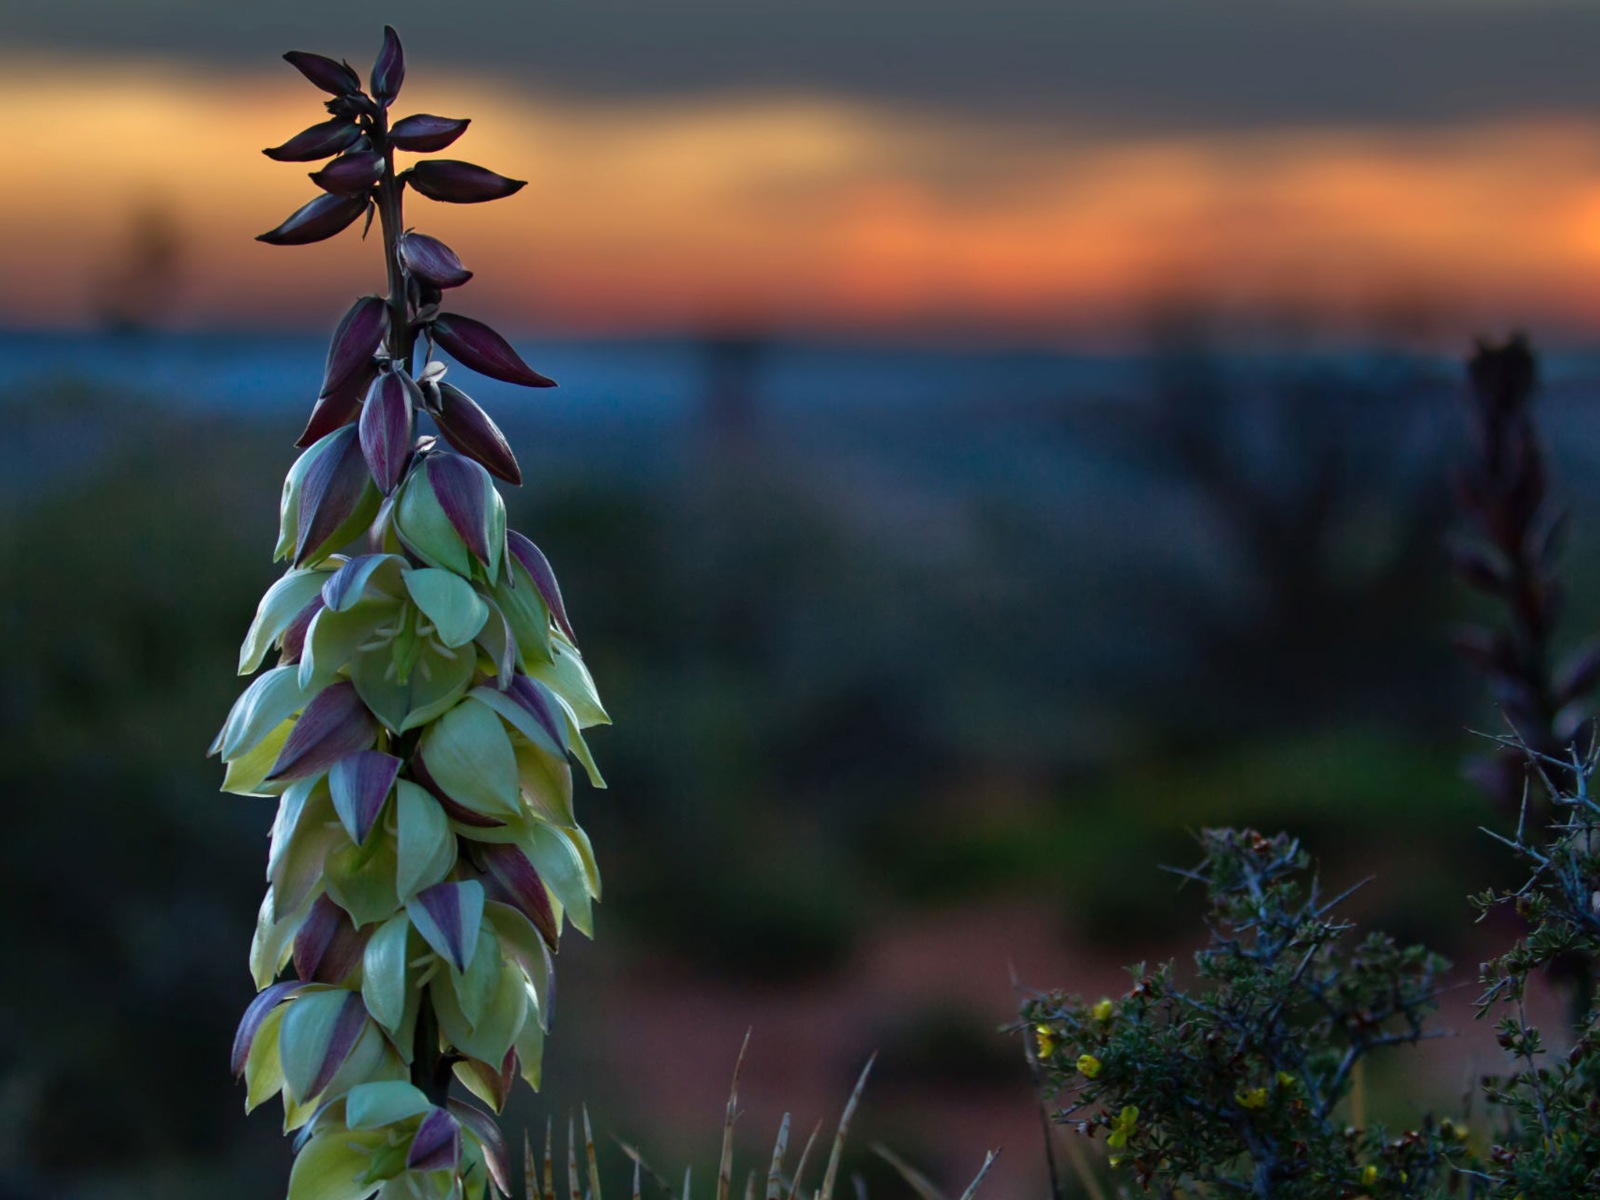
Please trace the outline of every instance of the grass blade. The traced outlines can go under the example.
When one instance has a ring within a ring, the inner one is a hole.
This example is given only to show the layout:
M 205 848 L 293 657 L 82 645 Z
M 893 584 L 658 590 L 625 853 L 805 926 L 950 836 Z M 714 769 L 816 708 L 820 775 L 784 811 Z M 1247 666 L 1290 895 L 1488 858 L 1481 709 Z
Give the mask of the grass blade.
M 787 1200 L 797 1200 L 806 1164 L 821 1127 L 821 1121 L 819 1120 L 807 1140 L 802 1150 L 795 1172 L 788 1195 Z
M 583 1104 L 582 1111 L 589 1184 L 589 1200 L 602 1200 L 597 1158 L 587 1106 Z
M 873 1143 L 871 1149 L 892 1167 L 912 1189 L 920 1200 L 947 1200 L 933 1183 L 898 1155 L 881 1143 Z
M 738 1085 L 751 1036 L 751 1031 L 748 1027 L 735 1065 L 725 1117 L 716 1189 L 716 1200 L 730 1200 L 734 1125 L 737 1115 Z
M 839 1167 L 848 1130 L 869 1074 L 877 1057 L 875 1051 L 865 1065 L 857 1082 L 848 1099 L 841 1116 L 818 1200 L 832 1200 Z
M 775 1142 L 768 1175 L 765 1200 L 782 1200 L 782 1183 L 781 1179 L 782 1161 L 786 1152 L 791 1118 L 789 1113 L 784 1113 Z
M 985 1161 L 977 1174 L 962 1195 L 959 1200 L 975 1200 L 980 1184 L 998 1157 L 998 1151 L 989 1151 L 986 1155 Z

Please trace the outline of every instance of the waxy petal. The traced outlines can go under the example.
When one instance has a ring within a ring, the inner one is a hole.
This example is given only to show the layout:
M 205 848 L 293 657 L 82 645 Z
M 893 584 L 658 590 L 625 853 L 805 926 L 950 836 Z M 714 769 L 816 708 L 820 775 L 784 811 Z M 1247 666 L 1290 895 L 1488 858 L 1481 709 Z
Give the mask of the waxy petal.
M 296 162 L 321 160 L 339 153 L 354 144 L 361 136 L 359 127 L 348 118 L 338 117 L 306 129 L 281 145 L 262 151 L 266 156 L 277 161 Z
M 352 224 L 366 211 L 368 200 L 364 195 L 346 196 L 323 194 L 301 207 L 276 228 L 257 236 L 256 240 L 274 245 L 296 245 L 309 244 L 332 237 Z
M 398 248 L 401 263 L 411 275 L 440 289 L 446 289 L 461 286 L 472 278 L 473 273 L 465 268 L 453 250 L 437 239 L 424 234 L 409 232 L 401 237 Z
M 433 414 L 440 433 L 451 446 L 479 463 L 494 476 L 514 485 L 520 485 L 522 480 L 518 464 L 504 435 L 484 410 L 462 391 L 447 382 L 438 385 L 439 402 Z
M 327 607 L 335 611 L 348 611 L 367 596 L 368 585 L 381 570 L 390 569 L 380 580 L 378 586 L 380 600 L 385 593 L 398 600 L 399 594 L 386 591 L 383 585 L 386 581 L 398 586 L 405 561 L 401 555 L 379 553 L 353 556 L 335 571 L 324 577 L 326 581 L 322 587 L 321 596 Z
M 336 984 L 348 977 L 362 960 L 366 940 L 355 927 L 349 915 L 324 893 L 317 898 L 296 935 L 293 946 L 293 962 L 297 974 L 303 981 Z
M 302 986 L 298 981 L 283 981 L 271 985 L 257 995 L 247 1008 L 238 1026 L 232 1048 L 231 1065 L 233 1073 L 236 1078 L 243 1074 L 254 1039 L 262 1024 L 273 1010 Z
M 486 684 L 472 690 L 471 697 L 489 707 L 509 723 L 531 743 L 558 760 L 564 760 L 567 750 L 565 723 L 557 699 L 540 684 L 521 674 L 516 674 L 502 686 Z
M 420 784 L 438 801 L 448 817 L 459 824 L 477 828 L 499 828 L 505 826 L 505 822 L 470 809 L 454 800 L 435 780 L 428 769 L 423 756 L 423 750 L 420 745 L 410 761 L 411 776 Z
M 312 83 L 320 89 L 334 96 L 348 95 L 361 92 L 361 80 L 355 71 L 347 64 L 317 53 L 301 51 L 290 51 L 283 55 L 284 59 L 297 69 Z
M 501 335 L 482 322 L 455 313 L 440 313 L 433 323 L 433 333 L 436 343 L 470 369 L 495 379 L 530 387 L 556 387 L 555 381 L 533 370 Z
M 403 576 L 405 587 L 420 611 L 434 627 L 434 635 L 444 647 L 461 648 L 474 639 L 487 621 L 489 614 L 488 605 L 470 583 L 451 572 L 438 568 L 424 568 L 404 571 Z
M 298 663 L 303 653 L 305 640 L 311 624 L 317 615 L 325 606 L 320 592 L 298 613 L 283 633 L 280 648 L 280 665 L 293 665 Z
M 364 404 L 359 426 L 361 449 L 369 470 L 380 491 L 387 495 L 398 485 L 412 452 L 414 401 L 420 400 L 420 394 L 409 377 L 398 371 L 383 371 L 369 390 Z
M 394 123 L 389 132 L 389 141 L 397 148 L 410 151 L 431 153 L 444 149 L 457 140 L 470 124 L 470 119 L 455 119 L 426 114 L 418 114 L 403 118 Z
M 340 760 L 330 769 L 328 782 L 334 808 L 351 839 L 358 845 L 365 841 L 396 781 L 403 760 L 375 750 L 365 750 Z
M 299 566 L 324 547 L 331 551 L 337 547 L 328 544 L 335 535 L 362 511 L 364 494 L 371 488 L 371 480 L 363 457 L 358 430 L 346 425 L 328 436 L 328 444 L 307 472 L 300 490 L 294 563 Z
M 559 585 L 547 559 L 540 549 L 528 538 L 516 531 L 508 531 L 508 549 L 513 557 L 528 573 L 560 629 L 570 640 L 577 641 L 566 612 Z
M 353 753 L 370 748 L 379 732 L 378 724 L 348 681 L 341 681 L 327 687 L 310 701 L 293 728 L 268 776 L 269 780 L 293 779 L 315 774 Z
M 367 1015 L 359 993 L 340 989 L 299 996 L 286 1012 L 280 1032 L 280 1050 L 285 1078 L 293 1098 L 303 1103 L 322 1093 L 349 1055 L 367 1022 Z
M 559 927 L 548 892 L 537 870 L 527 856 L 513 844 L 484 844 L 478 849 L 488 885 L 487 892 L 489 899 L 504 903 L 518 911 L 529 920 L 552 950 L 558 946 Z
M 499 548 L 491 541 L 489 496 L 493 494 L 493 486 L 482 467 L 463 456 L 447 453 L 435 453 L 427 458 L 425 468 L 428 484 L 446 517 L 471 554 L 492 571 L 499 558 Z
M 376 365 L 373 364 L 341 389 L 317 399 L 306 425 L 294 445 L 304 448 L 351 421 L 359 412 L 361 400 L 376 373 Z
M 442 807 L 422 786 L 407 780 L 399 780 L 397 788 L 396 831 L 397 854 L 396 883 L 397 896 L 404 899 L 443 881 L 456 861 L 457 844 Z
M 365 196 L 381 179 L 386 168 L 386 161 L 383 155 L 370 151 L 359 151 L 339 156 L 321 170 L 311 174 L 309 179 L 326 192 L 341 196 Z
M 374 1130 L 427 1113 L 433 1107 L 423 1092 L 408 1082 L 391 1080 L 360 1084 L 352 1088 L 346 1098 L 346 1126 L 353 1130 Z
M 482 885 L 476 881 L 439 883 L 406 900 L 406 910 L 414 926 L 433 949 L 460 971 L 466 972 L 476 949 L 482 918 L 484 895 Z
M 438 201 L 452 203 L 480 203 L 510 196 L 525 186 L 525 182 L 509 178 L 477 165 L 458 160 L 431 159 L 419 162 L 401 176 L 411 187 L 425 197 Z
M 386 24 L 384 28 L 383 44 L 370 75 L 371 96 L 386 108 L 395 99 L 403 83 L 405 75 L 405 61 L 401 43 L 394 29 Z
M 447 1102 L 449 1109 L 475 1138 L 482 1149 L 489 1172 L 500 1192 L 508 1196 L 513 1194 L 508 1150 L 503 1134 L 497 1122 L 488 1114 L 460 1100 L 451 1099 Z
M 456 1168 L 461 1156 L 461 1127 L 456 1118 L 443 1108 L 434 1108 L 423 1120 L 414 1137 L 405 1164 L 409 1170 L 428 1171 Z
M 324 379 L 319 395 L 325 397 L 336 394 L 344 395 L 351 384 L 371 368 L 374 356 L 382 344 L 388 328 L 388 306 L 382 298 L 370 295 L 359 298 L 341 319 L 331 340 L 326 362 Z
M 517 767 L 513 745 L 498 715 L 479 700 L 467 698 L 426 728 L 418 744 L 418 753 L 426 755 L 426 770 L 433 785 L 459 804 L 483 815 L 517 817 L 521 815 Z

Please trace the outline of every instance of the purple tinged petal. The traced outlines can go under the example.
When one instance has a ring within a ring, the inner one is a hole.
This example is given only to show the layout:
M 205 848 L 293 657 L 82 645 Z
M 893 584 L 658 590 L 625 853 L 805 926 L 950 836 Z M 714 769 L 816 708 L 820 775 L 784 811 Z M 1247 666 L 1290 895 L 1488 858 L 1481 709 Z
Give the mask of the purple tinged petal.
M 385 495 L 392 493 L 403 475 L 412 451 L 414 382 L 399 372 L 391 370 L 381 373 L 368 392 L 360 419 L 359 434 L 362 452 L 373 479 Z
M 383 44 L 370 75 L 371 95 L 385 107 L 392 103 L 402 86 L 405 74 L 405 61 L 400 39 L 393 28 L 385 25 Z
M 402 761 L 397 757 L 374 750 L 366 750 L 340 760 L 330 770 L 329 783 L 334 809 L 353 841 L 359 845 L 365 841 L 395 783 Z
M 344 394 L 350 384 L 371 369 L 373 357 L 381 346 L 388 329 L 388 306 L 382 298 L 370 295 L 359 298 L 341 319 L 331 340 L 325 366 L 324 380 L 318 396 L 326 397 L 335 394 Z
M 484 410 L 462 391 L 449 383 L 440 383 L 438 387 L 439 402 L 433 414 L 441 434 L 451 446 L 480 464 L 494 476 L 514 485 L 521 485 L 522 479 L 518 465 L 505 436 Z
M 403 118 L 392 126 L 389 135 L 390 142 L 399 149 L 417 152 L 434 152 L 444 149 L 458 139 L 470 123 L 470 119 L 454 119 L 425 114 L 418 114 Z
M 481 927 L 484 896 L 482 885 L 475 881 L 459 882 L 446 881 L 423 890 L 406 902 L 407 912 L 413 924 L 431 948 L 444 957 L 459 971 L 466 972 L 477 948 L 478 934 Z
M 456 1118 L 446 1109 L 434 1108 L 423 1120 L 416 1133 L 406 1159 L 406 1165 L 409 1170 L 428 1171 L 455 1168 L 461 1158 L 461 1127 Z
M 284 54 L 284 58 L 318 88 L 336 97 L 358 93 L 361 89 L 361 79 L 349 65 L 313 52 L 291 51 Z
M 410 232 L 401 237 L 398 250 L 401 263 L 410 274 L 440 289 L 446 289 L 462 285 L 472 278 L 473 273 L 465 268 L 454 251 L 441 241 L 428 235 Z
M 256 240 L 274 245 L 304 245 L 327 239 L 342 231 L 359 218 L 366 209 L 369 200 L 364 196 L 340 196 L 324 194 L 317 197 L 294 213 L 276 228 L 258 236 Z
M 532 541 L 518 531 L 508 531 L 508 549 L 517 562 L 528 572 L 541 596 L 563 633 L 573 642 L 577 640 L 567 615 L 558 583 L 546 557 Z
M 470 369 L 499 380 L 530 387 L 556 387 L 555 381 L 533 370 L 501 335 L 482 322 L 455 313 L 440 313 L 433 323 L 433 331 L 436 342 Z
M 489 1172 L 501 1193 L 508 1196 L 513 1194 L 508 1151 L 504 1136 L 497 1122 L 488 1114 L 474 1106 L 452 1098 L 448 1103 L 448 1108 L 475 1137 L 482 1147 Z
M 373 574 L 383 562 L 390 560 L 393 556 L 381 553 L 369 553 L 351 558 L 329 575 L 320 592 L 321 598 L 326 606 L 336 611 L 345 611 L 357 602 Z
M 302 986 L 301 982 L 292 980 L 272 984 L 258 994 L 247 1008 L 238 1026 L 232 1048 L 231 1066 L 235 1078 L 243 1074 L 256 1035 L 270 1012 Z
M 458 160 L 432 159 L 416 163 L 403 177 L 409 185 L 423 196 L 438 201 L 452 203 L 480 203 L 510 196 L 525 187 L 525 182 L 509 178 L 477 165 Z
M 312 620 L 325 607 L 322 595 L 318 593 L 296 616 L 282 634 L 279 665 L 289 665 L 298 663 L 303 652 L 305 638 Z
M 343 196 L 365 195 L 383 176 L 386 166 L 385 156 L 371 151 L 342 154 L 322 169 L 310 175 L 312 181 L 326 192 Z
M 359 993 L 349 991 L 334 1025 L 322 1062 L 308 1090 L 308 1095 L 315 1096 L 325 1089 L 353 1048 L 367 1021 L 367 1013 Z
M 493 487 L 482 467 L 461 455 L 444 452 L 429 455 L 425 464 L 428 483 L 447 518 L 470 552 L 487 566 L 490 560 L 490 549 L 488 542 L 486 492 Z
M 297 975 L 306 982 L 340 983 L 354 971 L 361 961 L 367 939 L 354 925 L 350 916 L 324 893 L 317 899 L 297 933 L 293 946 L 293 962 Z
M 501 828 L 506 822 L 473 811 L 453 800 L 436 782 L 427 769 L 420 746 L 410 759 L 411 777 L 422 786 L 438 801 L 448 817 L 459 824 L 477 828 Z
M 308 471 L 302 483 L 297 520 L 297 539 L 295 565 L 301 565 L 308 555 L 319 549 L 355 512 L 366 489 L 369 477 L 357 428 L 346 425 L 331 435 L 336 440 L 330 444 Z
M 487 844 L 480 847 L 480 856 L 484 869 L 490 898 L 508 904 L 526 916 L 551 949 L 558 947 L 559 929 L 546 887 L 533 864 L 519 848 L 510 844 Z
M 549 735 L 556 746 L 564 748 L 567 744 L 564 720 L 557 715 L 557 710 L 544 686 L 525 675 L 517 674 L 506 691 L 538 724 Z
M 351 681 L 340 681 L 325 688 L 309 702 L 289 734 L 267 780 L 274 781 L 304 777 L 326 769 L 351 754 L 371 747 L 378 733 L 378 723 L 360 699 Z
M 334 430 L 348 423 L 358 415 L 362 398 L 376 372 L 376 366 L 370 363 L 366 370 L 358 372 L 351 382 L 336 391 L 318 398 L 305 428 L 294 445 L 299 448 L 307 448 Z
M 266 156 L 277 161 L 292 162 L 315 161 L 328 158 L 345 150 L 355 144 L 361 136 L 359 127 L 346 117 L 337 117 L 304 130 L 281 145 L 262 151 Z

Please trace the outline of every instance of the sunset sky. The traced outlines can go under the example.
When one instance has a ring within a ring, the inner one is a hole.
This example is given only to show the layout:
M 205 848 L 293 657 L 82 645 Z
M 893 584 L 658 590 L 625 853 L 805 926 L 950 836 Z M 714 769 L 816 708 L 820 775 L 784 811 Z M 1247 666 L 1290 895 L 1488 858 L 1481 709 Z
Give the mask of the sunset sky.
M 803 332 L 858 335 L 998 334 L 1036 340 L 1115 337 L 1139 329 L 1153 307 L 1180 301 L 1243 317 L 1282 313 L 1352 331 L 1399 319 L 1448 333 L 1517 322 L 1575 341 L 1600 332 L 1600 5 L 1542 0 L 1053 0 L 481 0 L 452 4 L 284 1 L 246 6 L 194 0 L 39 0 L 21 5 L 0 48 L 0 101 L 10 115 L 0 325 L 82 327 L 106 306 L 96 296 L 130 261 L 142 227 L 168 229 L 178 252 L 174 287 L 160 292 L 160 322 L 179 327 L 320 327 L 355 294 L 382 284 L 375 246 L 349 235 L 308 249 L 278 249 L 251 240 L 315 193 L 300 167 L 270 162 L 257 152 L 319 119 L 318 94 L 277 56 L 292 47 L 344 56 L 365 72 L 387 19 L 406 40 L 411 74 L 397 110 L 472 117 L 475 125 L 451 152 L 530 182 L 516 198 L 470 209 L 410 199 L 408 221 L 449 241 L 478 273 L 461 306 L 527 330 L 558 334 L 655 334 L 737 323 Z

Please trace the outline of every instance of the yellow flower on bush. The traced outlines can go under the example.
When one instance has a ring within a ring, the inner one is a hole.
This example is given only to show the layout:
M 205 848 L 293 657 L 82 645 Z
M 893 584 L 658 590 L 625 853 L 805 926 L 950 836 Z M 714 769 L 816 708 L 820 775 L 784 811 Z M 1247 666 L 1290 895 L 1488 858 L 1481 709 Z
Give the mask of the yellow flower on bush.
M 1091 1014 L 1097 1022 L 1105 1023 L 1109 1021 L 1113 1013 L 1114 1008 L 1113 1003 L 1109 998 L 1103 998 L 1091 1008 Z
M 1035 1026 L 1036 1049 L 1037 1059 L 1044 1060 L 1050 1058 L 1056 1050 L 1058 1042 L 1053 1032 L 1048 1025 L 1042 1023 Z
M 1112 1122 L 1111 1131 L 1107 1139 L 1107 1145 L 1114 1149 L 1123 1147 L 1136 1128 L 1140 1109 L 1136 1106 L 1129 1105 L 1124 1107 Z
M 1263 1108 L 1267 1102 L 1268 1092 L 1267 1087 L 1257 1087 L 1237 1092 L 1235 1098 L 1241 1107 L 1250 1110 L 1255 1110 Z
M 1080 1073 L 1091 1080 L 1097 1077 L 1102 1068 L 1101 1060 L 1090 1054 L 1083 1054 L 1078 1059 L 1076 1065 Z
M 1362 1186 L 1370 1186 L 1377 1181 L 1379 1172 L 1376 1165 L 1370 1163 L 1363 1167 L 1360 1178 Z

